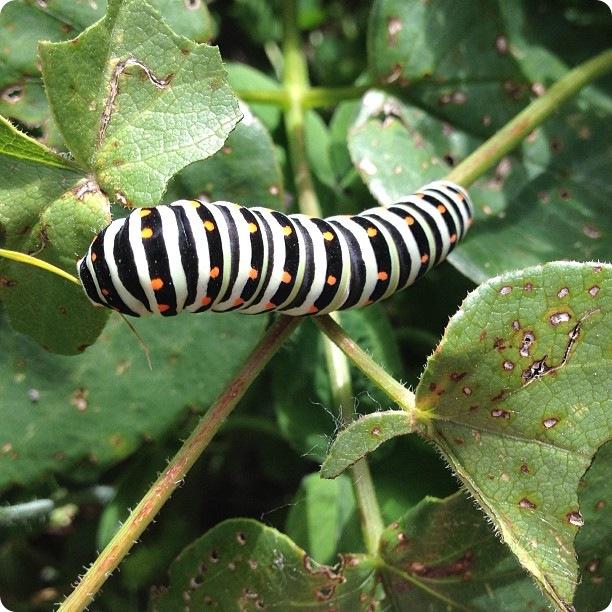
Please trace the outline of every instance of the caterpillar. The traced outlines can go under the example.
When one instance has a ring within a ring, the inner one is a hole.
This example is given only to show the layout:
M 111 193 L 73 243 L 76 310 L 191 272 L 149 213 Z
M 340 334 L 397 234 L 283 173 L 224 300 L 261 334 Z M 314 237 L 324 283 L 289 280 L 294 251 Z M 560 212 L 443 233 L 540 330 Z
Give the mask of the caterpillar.
M 171 316 L 183 311 L 196 312 L 208 311 L 223 312 L 238 310 L 250 314 L 279 311 L 292 316 L 325 314 L 332 311 L 364 306 L 383 299 L 412 284 L 432 267 L 442 261 L 464 235 L 472 221 L 472 206 L 467 193 L 462 187 L 447 181 L 435 181 L 392 206 L 371 208 L 353 216 L 342 215 L 321 219 L 299 214 L 287 214 L 259 207 L 249 208 L 223 201 L 207 203 L 196 200 L 183 200 L 151 208 L 136 208 L 127 217 L 113 221 L 95 237 L 86 254 L 76 265 L 84 291 L 92 302 L 132 316 L 156 314 Z

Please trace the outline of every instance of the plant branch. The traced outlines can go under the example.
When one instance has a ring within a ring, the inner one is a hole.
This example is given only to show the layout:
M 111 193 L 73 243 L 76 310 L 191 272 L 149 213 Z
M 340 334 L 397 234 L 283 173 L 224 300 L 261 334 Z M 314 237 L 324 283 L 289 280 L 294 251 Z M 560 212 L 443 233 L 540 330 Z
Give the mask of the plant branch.
M 294 172 L 300 211 L 305 214 L 321 217 L 321 210 L 313 183 L 306 154 L 304 131 L 304 104 L 310 90 L 306 60 L 303 54 L 296 25 L 296 0 L 287 0 L 284 4 L 284 37 L 285 69 L 283 82 L 289 95 L 289 105 L 286 111 L 285 117 L 290 159 Z M 371 475 L 366 460 L 362 459 L 351 468 L 351 478 L 360 515 L 362 531 L 367 550 L 372 554 L 376 554 L 384 526 Z M 352 388 L 348 359 L 326 338 L 324 349 L 332 394 L 334 401 L 339 407 L 340 416 L 343 423 L 348 423 L 355 418 Z
M 531 103 L 492 137 L 479 147 L 448 174 L 447 179 L 467 187 L 497 163 L 509 152 L 519 145 L 526 136 L 546 119 L 564 103 L 579 92 L 581 88 L 612 69 L 612 49 L 609 49 L 573 69 L 548 89 L 546 93 Z
M 298 324 L 300 319 L 280 316 L 252 352 L 240 370 L 227 385 L 218 398 L 206 413 L 163 472 L 147 492 L 122 526 L 83 577 L 72 593 L 60 606 L 60 612 L 80 612 L 89 604 L 110 575 L 116 568 L 179 485 L 248 388 Z
M 388 373 L 379 365 L 347 335 L 345 331 L 329 316 L 315 317 L 315 322 L 326 335 L 354 364 L 360 370 L 399 406 L 411 414 L 418 412 L 416 407 L 414 394 Z

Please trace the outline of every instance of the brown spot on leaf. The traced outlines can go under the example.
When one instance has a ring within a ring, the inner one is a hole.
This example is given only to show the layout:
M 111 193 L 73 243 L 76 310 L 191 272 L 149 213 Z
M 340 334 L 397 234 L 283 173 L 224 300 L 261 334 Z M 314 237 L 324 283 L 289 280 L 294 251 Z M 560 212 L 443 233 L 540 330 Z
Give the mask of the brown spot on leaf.
M 480 335 L 479 338 L 479 339 L 481 342 L 485 340 L 487 336 L 487 331 L 485 330 L 483 330 Z
M 85 411 L 88 406 L 88 399 L 87 401 L 88 393 L 88 389 L 84 388 L 76 388 L 71 396 L 70 404 L 76 407 L 80 411 Z
M 499 291 L 500 295 L 504 296 L 510 294 L 512 290 L 512 287 L 510 286 L 503 286 Z
M 13 84 L 3 89 L 0 93 L 0 98 L 4 101 L 10 104 L 15 104 L 23 98 L 24 94 L 24 89 L 23 85 L 19 84 Z
M 569 289 L 566 287 L 562 287 L 557 294 L 557 296 L 561 299 L 565 297 L 569 294 Z
M 236 538 L 237 542 L 241 545 L 245 545 L 247 541 L 246 533 L 245 535 L 244 532 L 237 532 L 236 534 Z
M 500 337 L 496 338 L 493 344 L 493 348 L 497 350 L 497 351 L 501 351 L 505 349 L 506 347 L 504 338 Z
M 542 421 L 542 423 L 545 428 L 549 429 L 555 426 L 559 421 L 560 420 L 555 417 L 548 417 Z
M 599 228 L 592 224 L 585 224 L 582 228 L 584 235 L 591 239 L 597 239 L 601 238 L 602 234 Z
M 597 510 L 601 510 L 606 507 L 606 502 L 603 500 L 598 500 L 595 505 L 595 509 Z
M 530 282 L 528 282 L 523 286 L 523 290 L 526 292 L 531 292 L 533 289 L 533 284 Z
M 507 395 L 508 391 L 507 389 L 502 389 L 497 395 L 491 398 L 491 401 L 495 402 L 500 401 L 502 401 L 505 397 Z
M 492 417 L 497 418 L 509 419 L 510 418 L 510 414 L 508 411 L 500 409 L 495 409 L 490 411 L 490 413 Z
M 17 285 L 17 281 L 8 278 L 3 276 L 0 276 L 0 287 L 5 287 L 9 288 L 14 287 Z
M 560 190 L 559 188 L 559 195 L 561 199 L 565 200 L 569 200 L 571 196 L 570 192 L 569 190 L 565 188 L 561 188 Z
M 577 527 L 582 527 L 584 524 L 584 520 L 582 516 L 579 511 L 570 511 L 566 516 L 568 522 L 573 525 Z
M 495 47 L 499 54 L 504 55 L 508 53 L 509 46 L 507 36 L 501 34 L 496 37 L 495 42 Z
M 472 394 L 472 390 L 470 387 L 464 386 L 466 387 L 463 387 L 462 391 L 464 395 L 469 396 Z
M 467 551 L 462 557 L 448 564 L 438 565 L 428 565 L 419 561 L 413 561 L 409 567 L 409 571 L 414 575 L 434 579 L 454 577 L 460 577 L 464 579 L 469 579 L 473 564 L 473 552 Z
M 585 568 L 587 572 L 593 573 L 597 572 L 600 566 L 600 559 L 594 558 L 585 565 Z
M 523 357 L 528 357 L 530 353 L 530 348 L 535 341 L 535 334 L 531 331 L 525 331 L 523 335 L 521 346 L 519 350 L 519 354 Z
M 374 437 L 378 437 L 381 435 L 381 431 L 380 427 L 375 427 L 371 429 L 370 434 Z
M 534 509 L 537 507 L 536 504 L 527 498 L 522 498 L 519 502 L 518 504 L 520 508 L 527 509 Z
M 600 287 L 596 285 L 593 285 L 588 291 L 589 294 L 593 297 L 594 297 L 599 293 L 600 289 Z
M 517 331 L 520 330 L 520 325 L 519 321 L 515 320 L 512 322 L 512 326 L 513 330 Z
M 563 148 L 563 144 L 561 140 L 557 137 L 552 137 L 550 140 L 550 148 L 553 153 L 557 153 L 561 152 Z
M 525 474 L 529 473 L 529 468 L 527 464 L 521 464 L 520 468 L 520 472 Z
M 536 360 L 527 368 L 522 372 L 522 378 L 525 384 L 547 373 L 551 368 L 545 362 L 547 355 L 544 355 L 540 360 Z
M 462 372 L 460 373 L 458 372 L 454 372 L 450 374 L 450 378 L 455 382 L 459 381 L 466 376 L 467 372 Z
M 398 40 L 398 36 L 404 26 L 401 19 L 397 17 L 389 17 L 387 24 L 387 29 L 388 35 L 387 37 L 388 45 L 392 47 L 397 45 Z

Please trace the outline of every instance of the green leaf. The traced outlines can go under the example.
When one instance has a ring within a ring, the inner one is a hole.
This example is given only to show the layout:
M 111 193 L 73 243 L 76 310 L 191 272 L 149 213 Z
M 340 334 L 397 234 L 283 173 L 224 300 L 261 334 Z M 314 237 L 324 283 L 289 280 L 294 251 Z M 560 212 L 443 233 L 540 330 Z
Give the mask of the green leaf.
M 297 545 L 308 551 L 310 555 L 320 563 L 336 563 L 338 553 L 347 550 L 357 551 L 362 545 L 356 506 L 351 480 L 347 475 L 331 481 L 322 480 L 318 474 L 310 474 L 303 479 L 291 505 L 286 525 L 286 533 Z
M 522 6 L 513 6 L 511 10 L 505 11 L 502 3 L 480 0 L 465 2 L 458 13 L 453 0 L 441 0 L 432 6 L 422 3 L 411 3 L 400 0 L 377 0 L 374 4 L 368 26 L 368 59 L 371 73 L 382 84 L 396 83 L 401 86 L 410 85 L 410 97 L 439 117 L 450 119 L 454 126 L 482 135 L 492 133 L 513 117 L 529 100 L 530 84 L 525 77 L 517 57 L 521 57 L 522 47 L 515 47 L 509 37 L 506 13 L 514 13 L 508 18 L 519 21 L 522 17 Z M 487 121 L 482 122 L 483 109 L 486 109 Z
M 373 7 L 368 33 L 370 70 L 380 83 L 406 85 L 402 103 L 387 97 L 387 112 L 357 129 L 352 156 L 373 194 L 383 204 L 420 186 L 427 180 L 445 175 L 442 159 L 455 164 L 567 71 L 562 61 L 539 44 L 541 37 L 577 35 L 576 25 L 568 23 L 568 11 L 548 11 L 546 18 L 532 19 L 522 5 L 476 0 L 466 3 L 458 15 L 453 1 L 443 0 L 432 6 L 395 0 L 378 0 Z M 612 155 L 604 123 L 612 108 L 612 98 L 587 89 L 531 135 L 520 149 L 470 189 L 476 206 L 476 223 L 466 242 L 448 260 L 476 283 L 506 271 L 557 259 L 595 260 L 612 258 L 609 237 L 612 227 L 606 206 L 612 194 L 607 177 Z M 587 36 L 581 43 L 598 38 Z
M 374 571 L 375 565 L 368 557 L 361 555 L 342 555 L 339 566 L 319 565 L 284 534 L 253 520 L 233 519 L 219 524 L 185 549 L 171 566 L 169 587 L 152 598 L 149 609 L 156 612 L 183 611 L 187 604 L 194 610 L 212 606 L 222 610 L 261 609 L 272 606 L 281 610 L 302 610 L 327 609 L 331 606 L 345 610 L 365 610 L 376 604 L 375 592 L 377 584 Z
M 546 605 L 541 594 L 504 545 L 495 537 L 480 511 L 461 492 L 444 499 L 427 497 L 400 519 L 385 529 L 381 537 L 380 555 L 385 564 L 383 571 L 387 594 L 393 602 L 393 610 L 423 610 L 444 612 L 450 609 L 515 612 L 521 612 L 528 609 L 544 609 Z
M 30 2 L 26 0 L 11 0 L 0 12 L 0 114 L 16 119 L 29 127 L 42 126 L 50 122 L 49 109 L 41 82 L 36 47 L 39 40 L 55 42 L 70 39 L 104 15 L 107 5 L 106 0 L 89 1 L 85 0 L 46 0 L 42 2 Z M 211 38 L 213 26 L 210 15 L 204 2 L 187 2 L 168 0 L 152 0 L 152 4 L 159 10 L 175 32 L 200 42 Z M 46 125 L 44 129 L 45 136 L 51 126 Z
M 612 576 L 612 517 L 610 511 L 612 504 L 612 491 L 609 474 L 612 463 L 612 443 L 608 442 L 600 448 L 590 468 L 581 480 L 579 490 L 580 507 L 586 524 L 577 535 L 575 544 L 582 576 L 582 580 L 578 587 L 574 603 L 577 610 L 605 610 L 610 602 L 610 580 Z
M 73 40 L 65 43 L 41 43 L 40 50 L 45 84 L 54 117 L 70 150 L 79 161 L 93 171 L 100 186 L 111 198 L 129 206 L 158 204 L 171 176 L 191 162 L 208 157 L 220 148 L 240 117 L 237 102 L 226 83 L 226 75 L 217 48 L 195 43 L 173 33 L 150 4 L 135 0 L 111 0 L 106 17 Z
M 149 369 L 138 340 L 130 334 L 120 317 L 113 317 L 96 344 L 78 359 L 49 355 L 19 334 L 12 332 L 5 321 L 0 321 L 0 370 L 5 373 L 0 379 L 0 490 L 13 485 L 31 486 L 53 473 L 75 480 L 88 480 L 133 453 L 147 439 L 157 439 L 166 432 L 173 431 L 190 410 L 206 410 L 230 379 L 264 332 L 267 318 L 227 314 L 222 316 L 186 315 L 174 318 L 138 320 L 135 324 L 150 352 L 153 370 Z
M 366 415 L 354 421 L 337 435 L 321 467 L 321 478 L 335 478 L 358 460 L 377 449 L 383 443 L 395 437 L 408 434 L 414 432 L 414 424 L 406 412 L 399 410 L 387 410 Z
M 450 323 L 440 345 L 430 359 L 417 390 L 417 407 L 431 412 L 431 419 L 424 427 L 429 437 L 440 447 L 450 464 L 496 525 L 509 547 L 555 604 L 563 608 L 570 606 L 579 576 L 574 550 L 574 539 L 584 521 L 578 504 L 577 487 L 599 446 L 611 438 L 612 360 L 609 353 L 612 303 L 606 281 L 611 281 L 612 269 L 610 265 L 558 262 L 503 275 L 486 283 L 470 294 Z
M 76 261 L 87 248 L 93 235 L 110 221 L 108 201 L 95 187 L 76 173 L 72 164 L 16 130 L 5 119 L 0 120 L 0 244 L 6 248 L 36 256 L 74 274 Z M 93 308 L 80 288 L 46 271 L 5 259 L 0 259 L 0 298 L 4 303 L 14 328 L 29 335 L 50 351 L 67 354 L 77 354 L 94 342 L 107 320 L 108 313 Z
M 284 205 L 283 177 L 271 136 L 260 120 L 254 116 L 245 104 L 241 103 L 242 120 L 230 135 L 221 149 L 209 159 L 197 162 L 187 167 L 174 178 L 164 199 L 170 201 L 183 197 L 205 197 L 209 200 L 227 200 L 248 206 L 261 206 L 282 210 Z

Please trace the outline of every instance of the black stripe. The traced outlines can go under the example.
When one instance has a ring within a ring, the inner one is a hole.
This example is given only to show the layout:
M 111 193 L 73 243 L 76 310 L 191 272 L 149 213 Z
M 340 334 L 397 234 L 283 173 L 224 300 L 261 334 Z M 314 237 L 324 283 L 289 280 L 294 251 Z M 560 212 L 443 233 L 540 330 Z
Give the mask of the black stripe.
M 326 273 L 322 292 L 315 298 L 314 305 L 319 311 L 329 306 L 336 296 L 339 290 L 343 267 L 341 244 L 334 228 L 325 220 L 313 218 L 311 220 L 323 234 L 329 231 L 333 236 L 333 240 L 326 240 L 323 238 L 326 254 Z M 327 279 L 331 276 L 337 280 L 333 285 L 328 284 Z
M 230 274 L 229 283 L 224 294 L 221 298 L 220 302 L 224 302 L 228 300 L 232 294 L 239 271 L 240 257 L 239 240 L 237 226 L 232 214 L 225 206 L 218 206 L 217 208 L 225 218 L 228 230 L 230 253 Z
M 459 229 L 458 233 L 454 228 L 451 232 L 449 224 L 449 233 L 451 234 L 455 232 L 457 233 L 457 239 L 461 238 L 465 231 L 465 226 L 462 214 L 461 213 L 459 201 L 452 197 L 440 191 L 432 189 L 431 192 L 435 193 L 437 197 L 442 199 L 441 203 L 448 207 L 450 206 L 455 213 L 458 219 L 459 225 Z M 454 222 L 452 226 L 455 226 Z
M 259 211 L 253 211 L 255 215 L 259 218 L 259 225 L 261 229 L 265 228 L 265 233 L 268 249 L 268 255 L 267 268 L 256 296 L 252 301 L 251 306 L 259 305 L 268 287 L 274 266 L 274 259 L 275 255 L 274 248 L 273 231 L 280 231 L 278 227 L 272 228 L 267 221 L 264 215 Z M 260 273 L 261 278 L 263 274 L 263 269 Z
M 182 205 L 173 205 L 171 208 L 175 215 L 178 228 L 179 251 L 181 256 L 182 267 L 186 276 L 187 294 L 184 307 L 194 304 L 197 294 L 199 275 L 199 262 L 192 228 L 190 220 L 185 210 Z
M 160 278 L 163 282 L 163 287 L 154 292 L 158 306 L 165 305 L 167 309 L 161 312 L 162 316 L 172 316 L 177 314 L 176 295 L 169 265 L 169 261 L 166 248 L 166 240 L 163 234 L 161 216 L 158 209 L 152 208 L 150 214 L 141 218 L 141 230 L 148 227 L 154 232 L 151 237 L 142 239 L 147 262 L 150 279 Z
M 296 279 L 300 256 L 296 225 L 291 217 L 278 212 L 272 212 L 273 217 L 278 221 L 281 227 L 280 232 L 284 226 L 288 226 L 292 228 L 292 232 L 288 235 L 284 235 L 285 243 L 285 259 L 283 269 L 291 275 L 291 279 L 290 283 L 281 283 L 278 289 L 270 301 L 274 304 L 278 306 L 282 305 L 288 298 L 291 293 L 296 281 Z
M 292 301 L 287 305 L 280 309 L 282 311 L 303 306 L 311 288 L 314 278 L 314 272 L 316 263 L 314 260 L 314 250 L 312 238 L 302 223 L 297 218 L 293 217 L 292 220 L 294 225 L 301 233 L 304 243 L 304 250 L 305 262 L 303 276 L 297 293 Z M 296 283 L 298 279 L 291 279 Z
M 383 217 L 376 214 L 364 215 L 364 217 L 373 219 L 384 226 L 391 236 L 392 242 L 396 249 L 399 262 L 398 290 L 404 287 L 408 281 L 412 264 L 412 260 L 406 242 L 401 233 L 392 223 Z
M 219 273 L 216 278 L 209 277 L 206 296 L 212 300 L 207 304 L 199 308 L 196 312 L 208 311 L 214 303 L 221 289 L 224 269 L 224 255 L 222 249 L 222 242 L 219 228 L 217 226 L 217 222 L 211 211 L 205 203 L 195 209 L 203 224 L 207 222 L 212 223 L 214 227 L 213 231 L 205 230 L 209 252 L 210 270 L 218 267 Z
M 358 242 L 352 232 L 334 220 L 329 221 L 343 236 L 347 244 L 349 252 L 349 262 L 351 273 L 349 287 L 349 292 L 346 300 L 337 310 L 341 310 L 349 308 L 353 306 L 359 301 L 364 289 L 366 277 L 366 267 L 363 259 L 363 255 Z
M 428 259 L 424 264 L 421 259 L 419 270 L 414 280 L 420 277 L 427 271 L 429 264 L 430 252 L 431 248 L 425 232 L 422 227 L 418 216 L 416 216 L 415 207 L 405 203 L 388 208 L 387 210 L 398 215 L 401 219 L 405 221 L 406 216 L 411 216 L 416 220 L 413 224 L 407 226 L 415 239 L 420 256 L 427 255 Z M 416 213 L 421 213 L 420 209 L 416 209 Z
M 115 308 L 120 312 L 133 316 L 139 316 L 134 312 L 122 301 L 112 281 L 107 262 L 104 256 L 104 250 L 103 246 L 106 239 L 106 235 L 107 227 L 97 236 L 92 245 L 91 250 L 92 254 L 95 254 L 95 261 L 93 261 L 94 272 L 103 295 L 107 303 L 111 308 Z
M 119 278 L 124 286 L 135 299 L 142 303 L 147 310 L 151 311 L 149 301 L 143 289 L 139 279 L 132 247 L 129 236 L 129 216 L 119 231 L 116 236 L 113 251 L 114 258 L 117 265 Z M 139 211 L 136 211 L 131 214 L 139 215 Z
M 79 267 L 79 276 L 82 285 L 85 291 L 91 300 L 102 305 L 106 305 L 99 296 L 92 276 L 86 264 L 87 255 L 82 261 Z
M 263 229 L 260 220 L 247 208 L 241 207 L 239 210 L 247 223 L 254 223 L 257 227 L 259 231 L 250 233 L 251 245 L 251 268 L 257 270 L 258 276 L 254 279 L 249 278 L 246 283 L 242 292 L 241 297 L 246 303 L 252 298 L 260 284 L 261 280 L 264 251 L 263 240 L 264 242 Z

